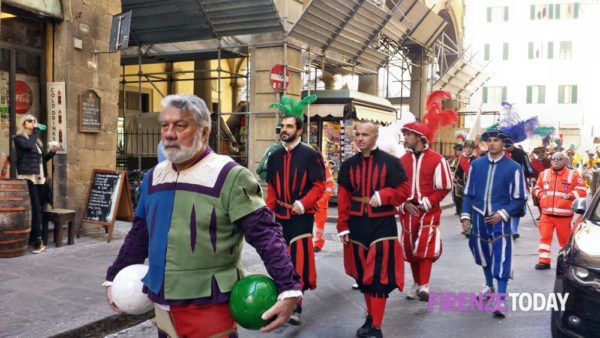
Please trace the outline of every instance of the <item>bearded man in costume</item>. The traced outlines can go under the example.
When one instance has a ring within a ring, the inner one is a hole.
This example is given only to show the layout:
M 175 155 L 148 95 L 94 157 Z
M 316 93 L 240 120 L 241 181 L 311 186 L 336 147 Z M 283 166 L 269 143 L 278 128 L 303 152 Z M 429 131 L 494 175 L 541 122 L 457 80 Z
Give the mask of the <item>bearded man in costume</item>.
M 169 95 L 162 100 L 163 109 L 159 117 L 166 160 L 151 169 L 143 179 L 140 198 L 131 229 L 127 235 L 115 261 L 108 269 L 105 282 L 107 299 L 113 310 L 120 312 L 112 300 L 111 282 L 121 269 L 131 264 L 143 264 L 148 257 L 149 272 L 142 280 L 145 292 L 154 303 L 158 318 L 167 318 L 168 322 L 158 321 L 159 337 L 167 337 L 162 333 L 174 329 L 179 337 L 237 337 L 235 323 L 229 310 L 229 295 L 234 285 L 243 275 L 241 256 L 243 239 L 256 248 L 280 293 L 276 304 L 262 316 L 266 319 L 274 316 L 275 320 L 261 329 L 266 333 L 287 322 L 297 301 L 301 297 L 300 282 L 287 252 L 280 225 L 274 223 L 271 212 L 266 208 L 258 183 L 251 172 L 228 157 L 216 154 L 207 145 L 211 125 L 210 114 L 203 100 L 193 95 Z
M 357 331 L 357 337 L 383 337 L 381 329 L 386 300 L 390 292 L 397 288 L 402 291 L 404 282 L 404 265 L 401 246 L 398 237 L 395 217 L 396 211 L 395 207 L 403 202 L 408 195 L 408 186 L 405 173 L 399 159 L 379 149 L 376 145 L 378 134 L 378 127 L 371 122 L 358 122 L 354 139 L 360 152 L 342 163 L 338 176 L 338 220 L 337 229 L 344 244 L 344 264 L 346 273 L 355 279 L 360 290 L 364 295 L 367 311 L 366 321 Z
M 441 126 L 448 125 L 456 122 L 457 116 L 455 110 L 441 110 L 441 102 L 443 98 L 451 99 L 450 93 L 443 91 L 433 91 L 427 101 L 427 112 L 423 117 L 422 122 L 407 123 L 402 129 L 408 151 L 401 159 L 411 186 L 408 200 L 400 205 L 399 211 L 402 228 L 401 240 L 403 245 L 405 260 L 409 262 L 411 267 L 414 283 L 407 295 L 407 299 L 418 299 L 422 301 L 429 301 L 429 282 L 433 263 L 439 258 L 442 252 L 442 246 L 439 228 L 441 213 L 440 203 L 443 199 L 452 189 L 452 180 L 449 165 L 442 155 L 429 148 L 429 143 L 433 141 L 435 133 Z
M 296 270 L 299 275 L 303 291 L 316 289 L 316 271 L 313 242 L 312 238 L 315 215 L 318 208 L 317 204 L 325 190 L 325 183 L 324 164 L 321 154 L 310 146 L 300 141 L 304 126 L 302 118 L 296 115 L 285 115 L 281 120 L 281 126 L 280 137 L 283 147 L 274 151 L 269 157 L 267 165 L 267 177 L 268 189 L 266 203 L 275 215 L 276 221 L 283 226 L 283 234 Z M 300 325 L 302 309 L 300 298 L 289 321 L 293 325 Z

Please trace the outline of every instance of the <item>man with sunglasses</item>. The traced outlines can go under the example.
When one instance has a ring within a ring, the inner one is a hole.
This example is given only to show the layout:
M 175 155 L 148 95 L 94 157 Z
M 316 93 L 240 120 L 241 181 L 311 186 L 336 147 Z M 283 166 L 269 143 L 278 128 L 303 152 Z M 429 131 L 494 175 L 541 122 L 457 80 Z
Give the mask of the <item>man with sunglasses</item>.
M 555 228 L 560 247 L 563 247 L 567 242 L 571 233 L 571 221 L 574 213 L 571 210 L 571 205 L 574 199 L 579 198 L 584 198 L 587 194 L 587 189 L 581 176 L 574 170 L 567 167 L 568 161 L 568 156 L 558 151 L 551 156 L 551 168 L 546 169 L 541 173 L 534 189 L 533 193 L 539 200 L 540 207 L 542 212 L 541 219 L 538 225 L 538 229 L 540 233 L 540 238 L 538 250 L 539 255 L 538 262 L 535 266 L 535 270 L 543 270 L 550 269 L 551 264 L 550 250 Z

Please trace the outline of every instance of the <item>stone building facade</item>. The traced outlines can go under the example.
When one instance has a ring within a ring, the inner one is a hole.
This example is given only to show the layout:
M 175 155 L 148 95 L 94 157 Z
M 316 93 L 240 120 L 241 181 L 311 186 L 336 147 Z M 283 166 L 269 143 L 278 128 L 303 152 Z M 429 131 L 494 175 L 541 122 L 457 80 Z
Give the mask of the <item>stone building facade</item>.
M 116 136 L 119 92 L 118 88 L 120 53 L 107 53 L 113 16 L 121 12 L 120 0 L 73 0 L 66 2 L 50 1 L 6 0 L 2 4 L 2 17 L 0 25 L 3 34 L 0 42 L 2 82 L 2 109 L 7 111 L 8 123 L 4 123 L 0 141 L 1 151 L 6 155 L 10 154 L 14 164 L 14 151 L 10 150 L 10 136 L 15 135 L 21 114 L 32 113 L 43 123 L 48 125 L 52 124 L 48 102 L 50 82 L 64 83 L 65 92 L 60 94 L 60 101 L 64 101 L 64 135 L 60 131 L 66 152 L 56 154 L 50 167 L 54 191 L 54 207 L 75 209 L 79 218 L 85 202 L 92 169 L 115 169 Z M 100 99 L 101 124 L 96 132 L 82 132 L 80 128 L 80 95 L 92 89 Z M 9 34 L 4 33 L 12 27 L 16 31 L 24 30 L 33 33 L 19 41 Z M 50 129 L 43 136 L 44 145 L 51 140 Z M 33 62 L 23 63 L 23 55 L 27 55 Z M 23 91 L 23 82 L 27 88 L 25 97 L 18 91 Z M 12 178 L 17 174 L 12 167 Z M 19 108 L 20 100 L 26 102 Z M 14 107 L 9 102 L 16 102 Z

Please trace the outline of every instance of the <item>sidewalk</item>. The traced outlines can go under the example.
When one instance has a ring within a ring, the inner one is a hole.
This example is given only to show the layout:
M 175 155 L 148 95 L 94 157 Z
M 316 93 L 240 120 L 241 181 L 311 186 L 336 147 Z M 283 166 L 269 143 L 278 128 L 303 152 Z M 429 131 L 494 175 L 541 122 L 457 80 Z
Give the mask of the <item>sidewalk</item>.
M 137 316 L 118 315 L 111 311 L 106 303 L 104 289 L 101 285 L 104 280 L 106 270 L 115 258 L 131 223 L 118 221 L 115 225 L 114 238 L 111 243 L 106 243 L 106 236 L 103 229 L 86 227 L 86 233 L 72 245 L 65 245 L 57 249 L 51 241 L 46 251 L 38 255 L 29 253 L 20 257 L 0 259 L 0 327 L 0 337 L 101 337 L 112 332 L 116 332 L 148 319 L 152 314 Z M 249 267 L 261 265 L 255 256 L 247 254 L 246 249 L 243 254 L 244 266 Z M 328 222 L 335 224 L 337 216 L 337 209 L 330 206 Z M 448 200 L 444 200 L 443 207 L 449 207 Z M 244 249 L 251 247 L 245 244 Z

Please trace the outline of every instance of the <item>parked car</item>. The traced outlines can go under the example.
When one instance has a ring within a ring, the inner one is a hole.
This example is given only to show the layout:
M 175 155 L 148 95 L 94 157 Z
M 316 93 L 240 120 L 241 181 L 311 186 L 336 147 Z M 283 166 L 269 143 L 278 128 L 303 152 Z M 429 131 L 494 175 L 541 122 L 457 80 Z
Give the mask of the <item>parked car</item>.
M 564 311 L 553 311 L 551 317 L 551 330 L 553 338 L 562 337 L 600 337 L 600 190 L 592 197 L 585 199 L 579 199 L 573 202 L 572 210 L 578 214 L 573 233 L 568 243 L 559 252 L 557 263 L 554 292 L 565 294 L 569 293 Z

